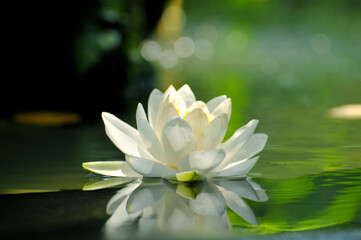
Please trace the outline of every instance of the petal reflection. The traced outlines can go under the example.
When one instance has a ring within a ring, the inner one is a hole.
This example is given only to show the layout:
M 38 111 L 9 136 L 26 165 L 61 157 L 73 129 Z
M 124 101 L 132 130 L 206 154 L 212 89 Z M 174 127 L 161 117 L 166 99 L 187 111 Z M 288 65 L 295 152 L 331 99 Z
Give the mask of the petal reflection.
M 104 235 L 105 239 L 123 239 L 149 236 L 150 233 L 162 236 L 180 236 L 185 237 L 185 234 L 191 236 L 195 234 L 202 236 L 208 236 L 228 232 L 232 230 L 232 226 L 228 217 L 227 206 L 249 223 L 253 225 L 258 225 L 257 218 L 252 210 L 243 199 L 244 198 L 259 202 L 266 201 L 268 198 L 261 186 L 249 178 L 237 180 L 199 181 L 201 182 L 184 183 L 170 182 L 160 178 L 153 178 L 138 180 L 131 183 L 124 188 L 118 191 L 116 195 L 109 201 L 107 208 L 107 213 L 111 215 L 104 227 Z

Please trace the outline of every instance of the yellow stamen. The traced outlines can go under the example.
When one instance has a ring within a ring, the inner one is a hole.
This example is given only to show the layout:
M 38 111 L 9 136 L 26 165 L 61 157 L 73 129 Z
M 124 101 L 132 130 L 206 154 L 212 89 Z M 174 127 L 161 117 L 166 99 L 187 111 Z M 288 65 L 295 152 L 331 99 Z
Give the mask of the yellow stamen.
M 176 108 L 176 110 L 178 114 L 179 115 L 180 115 L 180 111 L 179 108 Z
M 177 167 L 171 164 L 167 163 L 167 167 L 168 166 L 176 170 L 179 170 Z
M 189 113 L 189 111 L 188 111 L 184 114 L 183 118 L 185 118 Z
M 207 115 L 208 123 L 210 123 L 211 122 L 210 117 L 211 116 Z

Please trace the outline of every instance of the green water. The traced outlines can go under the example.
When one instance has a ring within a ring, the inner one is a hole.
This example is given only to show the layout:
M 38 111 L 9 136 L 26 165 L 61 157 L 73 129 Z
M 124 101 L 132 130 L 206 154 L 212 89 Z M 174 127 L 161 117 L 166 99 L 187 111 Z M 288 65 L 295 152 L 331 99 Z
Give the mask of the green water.
M 183 33 L 196 41 L 198 27 L 205 23 L 215 26 L 218 31 L 218 38 L 213 43 L 213 55 L 209 60 L 201 61 L 193 56 L 174 69 L 166 70 L 155 64 L 160 88 L 166 83 L 171 83 L 178 87 L 187 82 L 200 100 L 207 101 L 216 96 L 224 94 L 232 98 L 232 114 L 226 138 L 251 119 L 260 119 L 256 132 L 266 133 L 269 138 L 257 164 L 249 174 L 266 192 L 269 201 L 257 202 L 245 199 L 257 218 L 260 225 L 253 226 L 229 208 L 227 210 L 233 233 L 216 235 L 218 238 L 291 239 L 361 239 L 361 119 L 337 119 L 330 117 L 330 110 L 338 106 L 361 103 L 360 33 L 359 4 L 355 1 L 339 6 L 337 1 L 323 1 L 298 9 L 298 5 L 288 4 L 282 1 L 231 1 L 227 4 L 209 4 L 204 1 L 187 1 L 184 7 L 188 19 Z M 114 188 L 83 192 L 82 187 L 89 182 L 89 176 L 81 167 L 82 162 L 116 160 L 123 159 L 123 155 L 106 137 L 99 113 L 99 121 L 95 124 L 80 124 L 63 127 L 45 127 L 17 124 L 8 119 L 0 119 L 0 236 L 11 237 L 57 238 L 96 239 L 104 237 L 104 226 L 110 217 L 106 212 L 107 203 L 124 185 Z M 248 47 L 240 52 L 227 48 L 227 36 L 234 31 L 240 31 L 247 35 Z M 117 116 L 135 126 L 135 103 L 131 103 L 130 113 Z M 317 44 L 318 35 L 323 33 L 331 44 L 327 51 Z M 165 73 L 178 78 L 163 79 Z
M 356 231 L 360 231 L 361 217 L 361 144 L 361 120 L 340 120 L 330 119 L 327 114 L 327 109 L 305 108 L 288 108 L 285 106 L 261 113 L 255 112 L 252 117 L 245 114 L 234 118 L 250 119 L 256 115 L 261 119 L 257 132 L 264 132 L 270 136 L 265 148 L 260 154 L 261 158 L 249 175 L 266 190 L 269 200 L 265 202 L 246 201 L 257 217 L 259 225 L 254 227 L 228 208 L 228 215 L 236 237 L 268 237 L 285 235 L 291 237 L 294 232 L 309 237 L 319 233 L 341 233 L 350 236 Z M 105 212 L 106 204 L 118 189 L 101 190 L 90 192 L 80 191 L 88 181 L 90 176 L 81 168 L 81 163 L 85 161 L 113 160 L 122 159 L 122 155 L 107 138 L 104 132 L 102 123 L 87 126 L 83 125 L 63 128 L 48 128 L 19 125 L 3 121 L 1 127 L 2 135 L 0 197 L 2 222 L 0 231 L 8 236 L 31 233 L 37 236 L 58 234 L 62 236 L 76 232 L 79 238 L 90 236 L 101 236 L 101 229 L 109 217 Z M 231 119 L 230 130 L 236 124 Z M 233 116 L 237 114 L 237 109 L 233 109 Z

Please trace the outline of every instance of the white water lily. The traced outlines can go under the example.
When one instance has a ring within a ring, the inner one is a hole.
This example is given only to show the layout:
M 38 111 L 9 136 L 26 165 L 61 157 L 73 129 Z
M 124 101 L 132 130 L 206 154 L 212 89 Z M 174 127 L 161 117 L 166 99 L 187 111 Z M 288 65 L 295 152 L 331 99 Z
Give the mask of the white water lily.
M 253 134 L 259 120 L 252 120 L 244 126 L 237 130 L 226 142 L 222 143 L 231 115 L 231 99 L 224 95 L 214 98 L 208 102 L 197 101 L 192 91 L 188 85 L 184 85 L 177 92 L 172 85 L 163 93 L 157 89 L 153 90 L 148 101 L 148 117 L 141 103 L 138 104 L 136 115 L 137 129 L 136 129 L 109 113 L 103 112 L 102 116 L 107 134 L 111 141 L 126 155 L 126 161 L 108 162 L 91 162 L 83 163 L 83 167 L 90 172 L 108 176 L 121 177 L 159 177 L 181 181 L 192 181 L 215 177 L 239 177 L 244 176 L 253 168 L 259 157 L 252 157 L 263 149 L 267 139 L 267 134 Z

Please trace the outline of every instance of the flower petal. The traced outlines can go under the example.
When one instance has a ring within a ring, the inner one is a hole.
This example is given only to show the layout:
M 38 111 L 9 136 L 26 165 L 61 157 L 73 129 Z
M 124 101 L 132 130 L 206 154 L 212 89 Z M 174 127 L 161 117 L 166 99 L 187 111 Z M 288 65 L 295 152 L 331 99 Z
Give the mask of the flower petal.
M 164 103 L 167 98 L 169 102 L 171 102 L 176 94 L 176 90 L 175 89 L 171 84 L 165 92 L 164 91 L 163 97 L 163 101 Z
M 226 114 L 228 118 L 228 122 L 230 120 L 232 107 L 231 101 L 230 97 L 222 102 L 212 111 L 210 111 L 210 116 L 209 120 L 212 121 L 218 116 L 224 114 Z
M 142 143 L 138 131 L 132 127 L 111 114 L 103 111 L 102 116 L 105 126 L 107 135 L 110 139 L 122 152 L 127 153 L 138 156 L 140 156 L 138 149 L 138 145 L 142 145 Z
M 183 116 L 182 117 L 186 114 L 187 110 L 187 106 L 184 100 L 181 96 L 177 95 L 175 95 L 175 96 L 171 102 L 174 106 L 179 116 Z
M 188 109 L 188 112 L 191 112 L 196 109 L 200 109 L 204 111 L 203 112 L 207 115 L 205 116 L 209 116 L 209 110 L 207 105 L 202 101 L 198 101 L 194 102 Z
M 148 100 L 148 116 L 150 125 L 154 130 L 156 127 L 156 123 L 159 110 L 162 104 L 163 97 L 163 93 L 157 89 L 154 89 L 151 93 Z
M 198 196 L 194 200 L 187 198 L 183 199 L 186 204 L 195 212 L 201 215 L 212 216 L 221 216 L 225 213 L 226 209 L 226 202 L 222 194 L 218 189 L 217 186 L 212 183 L 208 182 L 204 182 L 203 185 L 202 190 Z
M 182 97 L 187 107 L 191 106 L 195 101 L 196 99 L 193 92 L 192 91 L 190 87 L 186 84 L 185 84 L 177 91 L 177 95 Z
M 184 118 L 188 123 L 191 127 L 194 133 L 196 139 L 208 124 L 208 119 L 206 113 L 201 109 L 194 109 L 194 110 L 187 114 Z
M 219 167 L 220 168 L 227 166 L 230 163 L 251 158 L 252 157 L 263 150 L 264 147 L 268 137 L 266 134 L 262 134 L 258 133 L 252 135 L 245 144 L 241 146 L 238 150 L 224 160 Z
M 221 188 L 220 189 L 225 199 L 227 206 L 230 208 L 245 220 L 249 223 L 253 225 L 258 225 L 258 222 L 256 217 L 253 211 L 242 198 L 235 193 Z
M 254 132 L 256 127 L 258 123 L 258 120 L 252 120 L 247 123 L 247 124 L 240 128 L 233 134 L 231 138 L 229 138 L 226 142 L 221 145 L 221 148 L 224 149 L 227 154 L 227 158 L 234 151 L 238 150 L 249 138 Z
M 141 175 L 136 172 L 129 166 L 127 162 L 123 161 L 110 161 L 106 162 L 86 162 L 82 164 L 83 168 L 88 171 L 98 174 L 107 176 L 120 177 L 141 177 Z
M 162 144 L 166 155 L 166 159 L 169 164 L 176 166 L 181 158 L 187 154 L 197 149 L 197 144 L 192 129 L 186 121 L 180 117 L 176 117 L 167 122 L 164 127 L 162 131 L 161 138 Z
M 227 114 L 223 114 L 219 116 L 218 116 L 212 121 L 210 122 L 200 135 L 197 140 L 198 145 L 198 149 L 202 149 L 207 150 L 215 148 L 221 143 L 227 130 L 228 122 L 228 118 Z
M 153 129 L 148 122 L 146 118 L 146 115 L 143 107 L 141 103 L 139 103 L 137 109 L 136 118 L 139 134 L 145 146 L 145 147 L 153 157 L 160 161 L 164 161 L 164 154 L 163 149 L 159 140 Z
M 91 181 L 87 183 L 84 185 L 82 190 L 85 191 L 90 191 L 108 188 L 121 185 L 122 184 L 128 183 L 134 180 L 134 178 L 107 178 L 99 181 Z
M 156 129 L 156 133 L 159 137 L 160 136 L 165 124 L 171 119 L 178 116 L 178 113 L 173 103 L 167 101 L 162 105 L 157 118 Z
M 187 171 L 194 170 L 199 172 L 204 175 L 206 174 L 217 167 L 223 160 L 225 156 L 225 152 L 221 149 L 216 149 L 218 150 L 213 149 L 213 150 L 206 151 L 202 150 L 193 152 L 189 154 L 182 158 L 178 165 L 179 170 L 182 171 Z
M 209 174 L 210 177 L 241 177 L 246 175 L 254 166 L 259 158 L 260 157 L 256 157 L 251 159 L 247 159 L 231 163 L 220 169 L 217 169 Z
M 137 156 L 126 155 L 126 159 L 131 168 L 132 168 L 137 172 L 147 177 L 165 177 L 167 176 L 176 174 L 178 172 L 170 167 L 159 162 L 155 162 L 155 161 L 143 158 L 135 157 Z
M 207 106 L 210 112 L 213 112 L 216 107 L 228 98 L 227 97 L 226 95 L 222 95 L 217 97 L 216 97 L 212 99 L 208 102 L 207 101 Z

